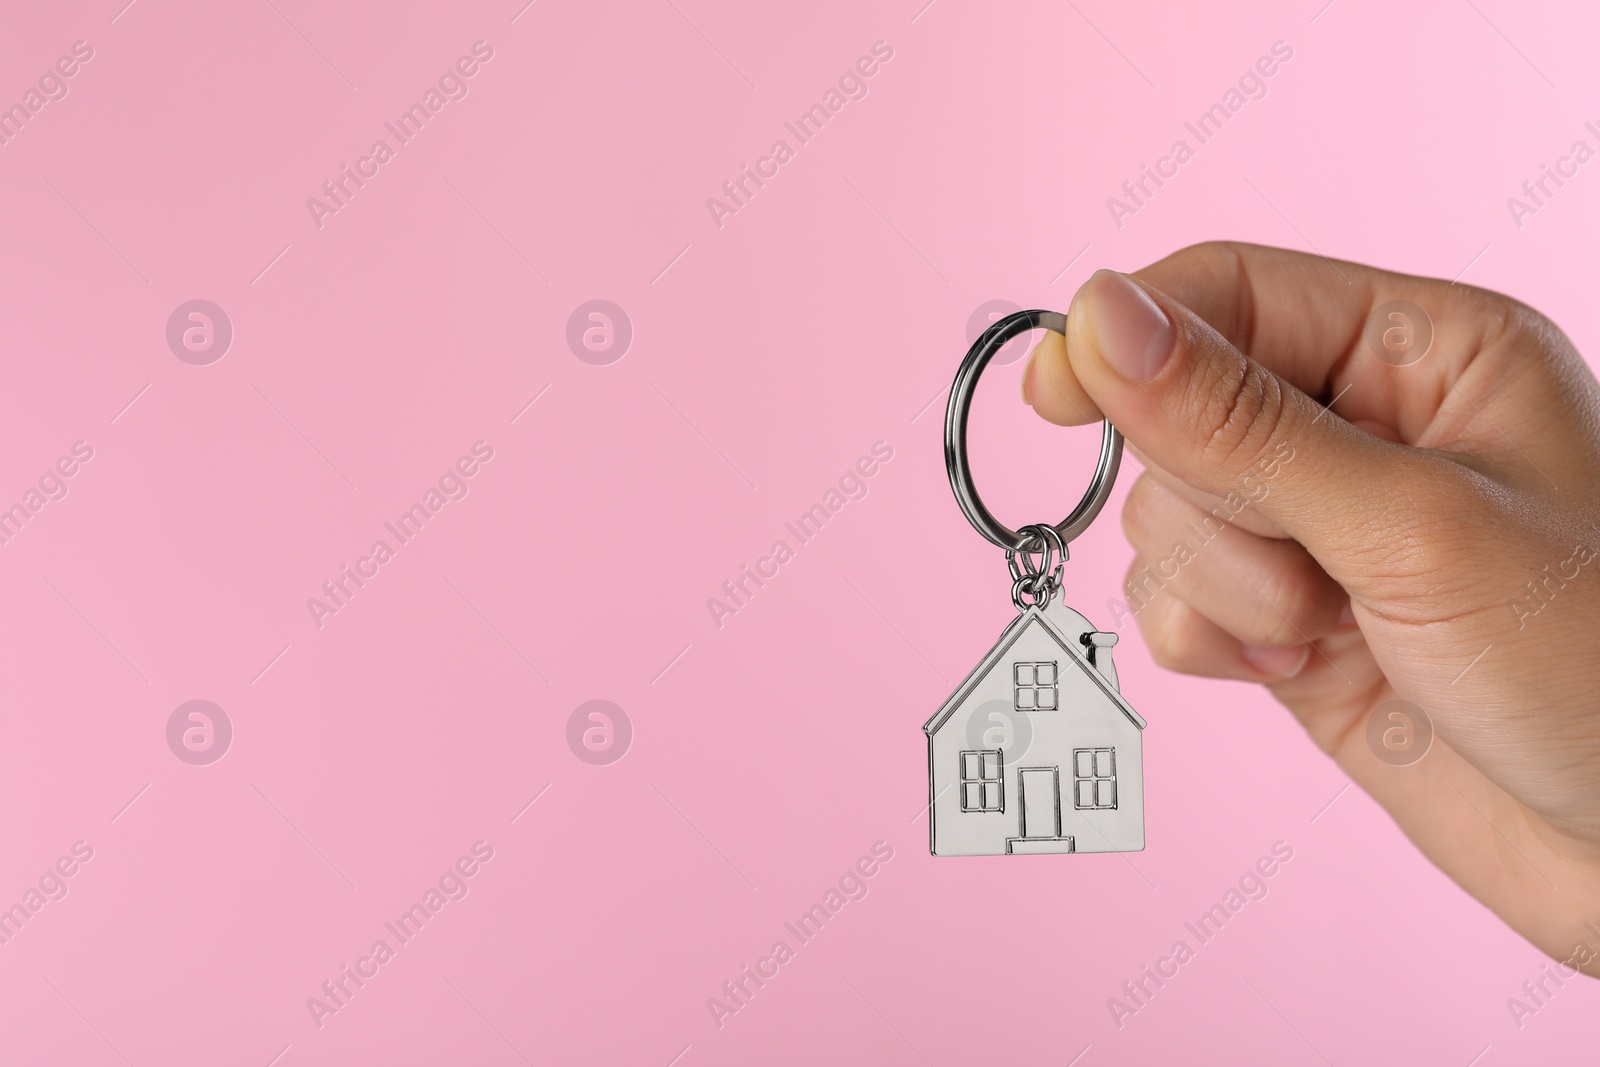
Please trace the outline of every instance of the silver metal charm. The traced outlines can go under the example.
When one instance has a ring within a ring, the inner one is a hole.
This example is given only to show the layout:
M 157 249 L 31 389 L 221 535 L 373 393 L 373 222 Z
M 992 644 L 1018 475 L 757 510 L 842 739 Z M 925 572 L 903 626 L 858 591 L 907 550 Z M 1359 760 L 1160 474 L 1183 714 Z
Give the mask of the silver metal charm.
M 1140 851 L 1144 848 L 1142 733 L 1147 723 L 1121 695 L 1111 653 L 1118 635 L 1101 631 L 1058 598 L 1068 542 L 1089 526 L 1108 498 L 1121 457 L 1122 435 L 1106 421 L 1099 464 L 1091 485 L 1072 513 L 1058 525 L 1032 525 L 1015 532 L 1000 524 L 983 505 L 970 476 L 965 441 L 968 408 L 980 372 L 996 352 L 1015 335 L 1038 327 L 1064 332 L 1064 314 L 1026 310 L 999 320 L 978 339 L 961 364 L 947 409 L 945 451 L 952 488 L 966 517 L 985 538 L 1006 549 L 1017 616 L 988 653 L 924 727 L 929 746 L 930 842 L 933 855 L 1009 855 Z

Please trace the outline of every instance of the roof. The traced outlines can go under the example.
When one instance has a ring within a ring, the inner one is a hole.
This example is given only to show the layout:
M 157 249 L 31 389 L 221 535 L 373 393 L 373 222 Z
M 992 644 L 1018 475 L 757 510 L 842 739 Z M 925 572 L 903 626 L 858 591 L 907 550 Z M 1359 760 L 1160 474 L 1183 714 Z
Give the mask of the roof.
M 1067 653 L 1067 658 L 1090 678 L 1109 701 L 1126 715 L 1133 724 L 1142 730 L 1148 724 L 1087 660 L 1083 651 L 1073 647 L 1073 643 L 1035 607 L 1030 607 L 1009 625 L 988 655 L 980 662 L 923 728 L 928 735 L 933 735 L 965 701 L 995 666 L 1030 627 L 1037 625 Z

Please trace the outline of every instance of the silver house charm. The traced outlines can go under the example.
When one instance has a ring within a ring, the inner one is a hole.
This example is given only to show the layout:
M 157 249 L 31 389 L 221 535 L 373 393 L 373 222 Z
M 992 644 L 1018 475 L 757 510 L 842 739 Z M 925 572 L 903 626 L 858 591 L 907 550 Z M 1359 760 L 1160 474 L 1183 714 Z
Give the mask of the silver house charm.
M 946 421 L 946 460 L 953 490 L 964 513 L 981 534 L 1005 550 L 1012 577 L 1012 599 L 1019 613 L 989 652 L 924 727 L 928 743 L 930 847 L 935 856 L 1026 855 L 1141 851 L 1144 847 L 1142 716 L 1122 697 L 1111 653 L 1118 635 L 1100 631 L 1058 598 L 1067 543 L 1089 526 L 1104 505 L 1120 462 L 1122 437 L 1108 421 L 1104 426 L 1099 466 L 1090 487 L 1072 513 L 1059 526 L 1035 525 L 1013 532 L 990 515 L 973 486 L 966 451 L 967 412 L 979 373 L 996 351 L 1015 335 L 1039 327 L 1064 332 L 1064 315 L 1027 310 L 999 320 L 980 337 L 966 356 L 952 389 Z
M 1120 696 L 1109 654 L 1116 635 L 1099 633 L 1073 609 L 1028 607 L 1010 624 L 996 645 L 924 727 L 928 737 L 932 851 L 936 856 L 1011 855 L 1140 851 L 1144 848 L 1142 750 L 1143 718 Z

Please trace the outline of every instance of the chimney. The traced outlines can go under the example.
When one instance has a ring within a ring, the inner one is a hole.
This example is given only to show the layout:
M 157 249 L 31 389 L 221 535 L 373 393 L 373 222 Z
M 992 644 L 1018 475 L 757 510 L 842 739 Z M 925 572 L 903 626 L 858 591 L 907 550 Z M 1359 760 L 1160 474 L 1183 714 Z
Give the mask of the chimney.
M 1113 663 L 1111 650 L 1120 637 L 1114 632 L 1091 631 L 1081 634 L 1080 640 L 1086 648 L 1088 660 L 1110 684 L 1113 689 L 1120 691 L 1115 667 Z

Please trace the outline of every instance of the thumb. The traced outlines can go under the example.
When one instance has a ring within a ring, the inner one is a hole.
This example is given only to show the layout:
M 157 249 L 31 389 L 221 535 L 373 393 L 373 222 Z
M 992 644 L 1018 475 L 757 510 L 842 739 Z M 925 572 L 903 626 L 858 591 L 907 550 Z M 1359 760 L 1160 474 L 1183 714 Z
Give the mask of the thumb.
M 1240 497 L 1305 546 L 1336 578 L 1348 563 L 1390 547 L 1372 541 L 1416 537 L 1416 522 L 1397 521 L 1396 502 L 1415 501 L 1430 483 L 1441 490 L 1456 478 L 1441 477 L 1439 467 L 1467 471 L 1431 454 L 1379 439 L 1338 417 L 1265 366 L 1240 352 L 1194 312 L 1154 287 L 1124 274 L 1101 270 L 1077 292 L 1067 318 L 1066 352 L 1071 374 L 1094 405 L 1151 461 L 1195 488 L 1222 497 Z

